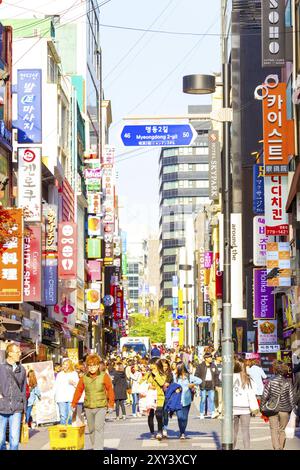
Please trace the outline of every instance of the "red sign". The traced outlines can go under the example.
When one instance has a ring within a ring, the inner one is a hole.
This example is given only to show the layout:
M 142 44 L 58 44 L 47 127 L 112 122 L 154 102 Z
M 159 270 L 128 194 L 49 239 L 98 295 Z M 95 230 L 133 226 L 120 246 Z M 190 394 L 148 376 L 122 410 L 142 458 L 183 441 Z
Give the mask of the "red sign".
M 24 238 L 24 301 L 40 302 L 41 300 L 41 229 L 41 225 L 28 225 L 28 233 Z
M 216 297 L 217 299 L 221 299 L 223 295 L 223 272 L 220 271 L 220 257 L 219 253 L 216 253 L 215 256 L 215 262 L 216 282 Z
M 67 222 L 61 222 L 58 227 L 58 278 L 64 280 L 77 279 L 77 225 L 73 223 Z
M 5 209 L 7 216 L 6 221 L 1 220 L 1 236 L 5 239 L 1 243 L 0 266 L 0 303 L 23 303 L 23 209 Z
M 101 262 L 92 260 L 94 261 L 88 261 L 88 279 L 90 282 L 101 281 Z

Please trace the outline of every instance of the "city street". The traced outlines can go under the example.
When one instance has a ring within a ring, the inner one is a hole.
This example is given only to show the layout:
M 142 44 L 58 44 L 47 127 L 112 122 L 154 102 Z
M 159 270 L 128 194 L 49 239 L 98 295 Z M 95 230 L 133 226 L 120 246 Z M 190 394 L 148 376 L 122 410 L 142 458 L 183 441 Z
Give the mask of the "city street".
M 217 419 L 212 420 L 210 419 L 200 420 L 197 404 L 196 398 L 190 413 L 187 434 L 188 439 L 185 441 L 178 440 L 178 429 L 176 415 L 170 420 L 169 431 L 169 438 L 161 441 L 151 440 L 146 417 L 138 418 L 131 417 L 131 409 L 127 406 L 127 420 L 116 421 L 115 418 L 109 417 L 105 426 L 105 440 L 104 444 L 106 450 L 142 450 L 149 451 L 168 450 L 177 451 L 192 450 L 196 451 L 201 450 L 217 450 L 221 448 L 221 420 Z M 251 450 L 272 450 L 269 426 L 261 419 L 257 417 L 251 419 L 250 429 L 251 445 Z M 21 450 L 50 450 L 49 440 L 47 427 L 41 427 L 31 431 L 31 437 L 28 444 L 19 446 Z M 291 439 L 287 439 L 286 450 L 300 450 L 300 429 L 298 429 L 295 438 Z M 87 430 L 86 428 L 85 443 L 85 451 L 91 448 Z M 238 443 L 238 449 L 243 449 L 240 431 Z

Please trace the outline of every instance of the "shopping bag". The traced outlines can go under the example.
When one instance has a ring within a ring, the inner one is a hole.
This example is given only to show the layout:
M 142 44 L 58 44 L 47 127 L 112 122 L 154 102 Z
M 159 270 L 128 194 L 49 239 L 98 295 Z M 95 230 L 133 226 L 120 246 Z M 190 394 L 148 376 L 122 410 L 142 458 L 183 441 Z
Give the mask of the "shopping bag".
M 290 417 L 287 427 L 285 429 L 286 438 L 291 439 L 293 439 L 295 436 L 296 422 L 296 418 L 297 418 L 296 414 L 292 410 Z
M 27 423 L 22 423 L 21 426 L 20 438 L 20 442 L 21 444 L 25 444 L 28 443 L 29 439 L 29 428 Z
M 155 410 L 157 406 L 157 391 L 152 389 L 149 389 L 147 393 L 146 400 L 146 406 L 147 410 L 153 409 Z

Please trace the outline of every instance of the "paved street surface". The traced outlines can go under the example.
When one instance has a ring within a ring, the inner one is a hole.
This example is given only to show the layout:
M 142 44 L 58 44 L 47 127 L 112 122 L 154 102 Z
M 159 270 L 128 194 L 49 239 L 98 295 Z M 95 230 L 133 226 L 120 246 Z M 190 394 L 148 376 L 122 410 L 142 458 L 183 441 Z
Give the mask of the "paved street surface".
M 171 419 L 169 425 L 169 439 L 164 439 L 160 442 L 154 440 L 150 440 L 150 435 L 147 423 L 147 417 L 137 418 L 133 418 L 131 414 L 131 408 L 127 406 L 127 420 L 116 421 L 114 412 L 108 419 L 105 426 L 105 448 L 111 450 L 145 450 L 149 451 L 154 450 L 216 450 L 221 448 L 221 421 L 218 419 L 210 419 L 200 420 L 199 417 L 197 398 L 196 402 L 192 404 L 192 408 L 190 413 L 187 434 L 188 439 L 185 442 L 178 439 L 178 429 L 176 415 Z M 251 450 L 272 450 L 269 427 L 261 418 L 257 417 L 251 419 L 250 431 L 251 433 Z M 31 437 L 29 443 L 19 448 L 26 450 L 50 450 L 47 427 L 40 427 L 31 431 Z M 300 450 L 300 429 L 298 429 L 295 438 L 291 439 L 287 439 L 286 450 Z M 86 428 L 85 445 L 86 450 L 91 448 L 88 432 Z M 240 438 L 238 441 L 238 448 L 243 449 L 240 430 Z

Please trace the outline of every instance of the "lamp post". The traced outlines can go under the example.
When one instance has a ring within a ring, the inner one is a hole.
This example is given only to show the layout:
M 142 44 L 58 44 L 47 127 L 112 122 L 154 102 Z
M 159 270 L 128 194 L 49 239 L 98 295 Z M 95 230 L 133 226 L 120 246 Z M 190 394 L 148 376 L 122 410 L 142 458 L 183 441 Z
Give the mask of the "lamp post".
M 223 364 L 222 377 L 224 416 L 222 424 L 222 450 L 231 450 L 233 447 L 233 363 L 232 328 L 230 286 L 231 274 L 230 265 L 231 261 L 230 236 L 231 193 L 230 174 L 230 124 L 232 113 L 229 107 L 229 66 L 223 65 L 223 107 L 220 112 L 223 123 L 223 142 L 222 173 L 223 177 L 222 192 L 223 205 L 222 209 L 224 216 L 224 262 L 223 295 L 222 356 Z M 183 78 L 183 92 L 190 94 L 210 94 L 215 92 L 215 76 L 209 75 L 188 75 Z M 210 120 L 214 120 L 212 115 Z

